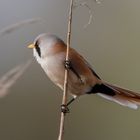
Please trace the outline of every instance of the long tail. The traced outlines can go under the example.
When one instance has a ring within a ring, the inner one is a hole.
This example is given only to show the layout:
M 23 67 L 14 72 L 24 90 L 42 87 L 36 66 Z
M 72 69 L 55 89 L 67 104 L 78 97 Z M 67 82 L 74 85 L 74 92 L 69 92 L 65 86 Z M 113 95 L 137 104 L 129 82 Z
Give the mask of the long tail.
M 115 102 L 121 105 L 129 107 L 133 109 L 137 109 L 138 107 L 139 104 L 140 106 L 140 94 L 126 89 L 120 87 L 104 82 L 103 81 L 103 85 L 108 88 L 114 91 L 115 94 L 114 95 L 107 93 L 109 94 L 105 93 L 101 92 L 103 93 L 96 93 L 99 95 L 104 98 Z

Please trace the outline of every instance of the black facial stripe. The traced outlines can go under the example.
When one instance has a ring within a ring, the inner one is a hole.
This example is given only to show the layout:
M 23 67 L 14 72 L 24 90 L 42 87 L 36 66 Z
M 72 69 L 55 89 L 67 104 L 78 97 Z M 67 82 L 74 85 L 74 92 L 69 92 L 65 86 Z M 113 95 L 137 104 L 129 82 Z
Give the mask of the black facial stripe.
M 35 48 L 39 56 L 41 57 L 41 53 L 39 45 L 39 43 L 40 42 L 36 41 L 35 46 Z
M 41 57 L 41 52 L 39 47 L 38 46 L 36 47 L 35 48 L 39 56 Z

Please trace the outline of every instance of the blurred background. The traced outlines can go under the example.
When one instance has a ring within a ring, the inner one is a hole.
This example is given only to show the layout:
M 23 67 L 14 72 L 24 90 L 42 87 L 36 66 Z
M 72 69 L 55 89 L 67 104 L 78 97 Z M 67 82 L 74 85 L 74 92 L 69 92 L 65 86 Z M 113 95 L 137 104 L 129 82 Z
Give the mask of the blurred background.
M 26 48 L 27 45 L 33 42 L 34 38 L 41 33 L 47 32 L 52 33 L 57 35 L 66 41 L 67 26 L 69 6 L 69 0 L 18 0 L 0 0 L 0 30 L 12 24 L 31 18 L 41 18 L 44 20 L 39 23 L 25 26 L 15 31 L 0 37 L 0 76 L 4 75 L 9 70 L 17 65 L 22 63 L 32 58 L 33 62 L 26 72 L 10 90 L 9 94 L 4 98 L 0 99 L 0 139 L 3 140 L 57 140 L 60 116 L 60 108 L 62 95 L 62 91 L 54 85 L 52 84 L 43 71 L 33 58 L 32 51 Z M 136 91 L 140 91 L 140 65 L 139 61 L 140 57 L 140 9 L 140 1 L 136 0 L 102 0 L 101 4 L 97 4 L 91 0 L 87 0 L 92 12 L 94 18 L 89 26 L 85 29 L 83 28 L 85 24 L 87 24 L 89 17 L 88 9 L 84 7 L 78 8 L 74 10 L 74 14 L 72 28 L 72 47 L 79 51 L 90 63 L 101 78 L 107 81 L 130 89 Z M 100 139 L 109 140 L 140 140 L 140 109 L 134 110 L 127 108 L 103 99 L 94 95 L 81 97 L 70 106 L 70 114 L 67 115 L 66 120 L 66 126 L 65 139 L 68 140 L 102 140 Z

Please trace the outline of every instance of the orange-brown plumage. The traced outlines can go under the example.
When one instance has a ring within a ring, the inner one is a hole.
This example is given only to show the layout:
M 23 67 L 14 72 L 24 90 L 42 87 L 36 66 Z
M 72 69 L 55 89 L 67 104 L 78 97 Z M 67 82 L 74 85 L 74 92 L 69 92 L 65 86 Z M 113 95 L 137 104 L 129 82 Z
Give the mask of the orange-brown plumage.
M 140 94 L 128 90 L 123 88 L 118 87 L 114 85 L 110 84 L 101 80 L 88 63 L 79 53 L 72 48 L 70 48 L 69 52 L 70 68 L 68 78 L 68 92 L 74 96 L 75 97 L 86 94 L 96 94 L 101 96 L 107 99 L 118 103 L 125 106 L 136 109 L 138 107 L 136 106 L 140 104 Z M 54 35 L 51 35 L 43 34 L 41 35 L 40 35 L 35 39 L 33 52 L 38 62 L 42 67 L 48 76 L 52 81 L 53 82 L 63 90 L 64 78 L 65 63 L 66 51 L 66 45 L 61 39 Z

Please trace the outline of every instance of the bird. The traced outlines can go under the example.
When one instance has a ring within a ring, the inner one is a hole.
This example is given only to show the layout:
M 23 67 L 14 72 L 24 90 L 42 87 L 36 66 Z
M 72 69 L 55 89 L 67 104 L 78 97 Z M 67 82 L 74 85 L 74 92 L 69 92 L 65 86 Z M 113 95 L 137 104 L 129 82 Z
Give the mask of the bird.
M 92 67 L 83 56 L 76 51 L 76 50 L 71 47 L 70 46 L 69 53 L 69 62 L 68 83 L 68 94 L 72 95 L 73 98 L 67 103 L 67 105 L 71 104 L 74 100 L 82 95 L 88 95 L 95 94 L 100 96 L 106 99 L 127 107 L 134 109 L 137 109 L 140 104 L 140 94 L 130 90 L 118 86 L 113 84 L 111 84 L 101 79 L 96 73 Z M 28 48 L 33 49 L 33 54 L 38 63 L 39 63 L 47 75 L 53 83 L 63 90 L 64 80 L 64 72 L 66 68 L 66 63 L 65 58 L 66 60 L 66 54 L 67 46 L 63 40 L 57 36 L 53 34 L 50 34 L 44 33 L 37 36 L 32 44 L 29 45 Z

